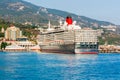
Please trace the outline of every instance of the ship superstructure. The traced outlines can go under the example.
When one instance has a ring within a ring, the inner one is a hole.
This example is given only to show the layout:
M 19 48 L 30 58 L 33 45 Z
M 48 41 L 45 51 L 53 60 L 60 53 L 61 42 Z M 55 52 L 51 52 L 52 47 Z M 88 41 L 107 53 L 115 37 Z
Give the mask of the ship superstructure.
M 58 53 L 72 53 L 81 54 L 79 53 L 84 54 L 97 54 L 98 52 L 98 41 L 97 36 L 98 38 L 97 30 L 87 29 L 88 28 L 84 29 L 81 29 L 81 27 L 77 26 L 75 20 L 73 23 L 71 17 L 67 17 L 66 20 L 66 22 L 58 28 L 52 29 L 50 29 L 50 24 L 48 29 L 49 30 L 47 30 L 43 32 L 42 31 L 40 35 L 39 36 L 39 42 L 41 49 L 43 52 Z

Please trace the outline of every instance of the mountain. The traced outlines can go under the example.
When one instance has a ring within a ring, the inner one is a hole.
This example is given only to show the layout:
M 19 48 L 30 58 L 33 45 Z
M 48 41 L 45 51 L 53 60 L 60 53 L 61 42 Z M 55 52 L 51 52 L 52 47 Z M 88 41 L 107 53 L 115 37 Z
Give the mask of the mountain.
M 61 18 L 61 20 L 65 20 L 66 16 L 70 15 L 71 17 L 72 15 L 73 20 L 76 20 L 78 24 L 82 26 L 83 27 L 98 27 L 102 25 L 115 25 L 109 22 L 104 21 L 100 21 L 93 19 L 83 16 L 81 16 L 71 13 L 64 11 L 53 9 L 43 7 L 34 5 L 31 3 L 21 0 L 0 0 L 0 18 L 1 18 L 7 21 L 18 23 L 27 23 L 25 22 L 29 23 L 41 25 L 46 25 L 44 24 L 48 23 L 48 20 L 51 20 L 52 24 L 58 24 L 58 22 Z

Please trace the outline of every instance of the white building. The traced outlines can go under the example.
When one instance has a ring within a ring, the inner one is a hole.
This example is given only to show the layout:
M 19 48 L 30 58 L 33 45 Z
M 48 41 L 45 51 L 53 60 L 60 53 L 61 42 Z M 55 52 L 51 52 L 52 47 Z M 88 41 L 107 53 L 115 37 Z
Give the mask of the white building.
M 101 26 L 101 27 L 106 29 L 110 31 L 116 31 L 117 26 L 111 25 L 107 25 L 109 26 Z

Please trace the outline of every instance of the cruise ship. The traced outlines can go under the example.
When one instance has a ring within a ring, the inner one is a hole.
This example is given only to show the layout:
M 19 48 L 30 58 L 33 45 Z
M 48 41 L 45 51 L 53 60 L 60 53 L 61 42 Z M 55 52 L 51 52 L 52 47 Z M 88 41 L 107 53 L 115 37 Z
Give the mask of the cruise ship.
M 51 28 L 50 23 L 49 21 L 49 25 L 48 29 L 41 31 L 40 35 L 39 36 L 39 43 L 41 50 L 41 52 L 53 53 L 57 53 L 72 54 L 70 53 L 77 54 L 98 54 L 98 32 L 99 31 L 95 30 L 89 28 L 83 29 L 82 30 L 80 26 L 76 25 L 76 21 L 73 21 L 71 17 L 69 16 L 67 16 L 65 21 L 63 25 L 61 21 L 60 22 L 60 26 L 58 27 Z

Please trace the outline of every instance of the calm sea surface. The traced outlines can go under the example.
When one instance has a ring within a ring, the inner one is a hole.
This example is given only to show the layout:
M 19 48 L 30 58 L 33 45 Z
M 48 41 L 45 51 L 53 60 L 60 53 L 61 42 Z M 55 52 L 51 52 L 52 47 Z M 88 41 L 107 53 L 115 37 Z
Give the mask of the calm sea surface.
M 0 52 L 0 80 L 120 80 L 120 54 L 108 54 L 90 55 L 73 55 L 67 54 L 69 55 L 63 54 L 53 54 L 41 53 L 29 52 L 25 52 L 19 53 L 21 52 L 16 53 L 12 53 Z

